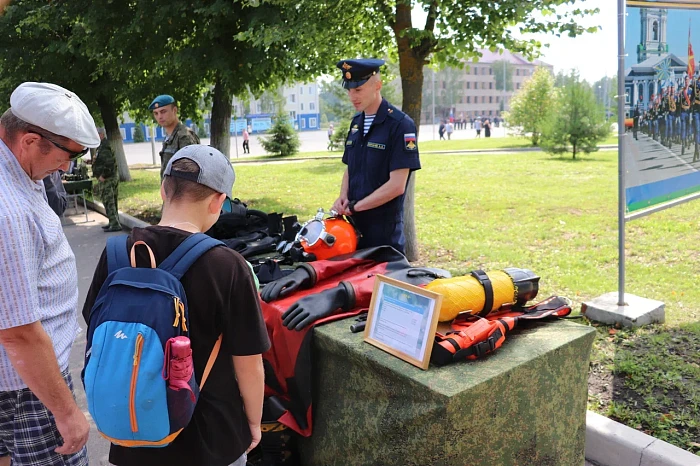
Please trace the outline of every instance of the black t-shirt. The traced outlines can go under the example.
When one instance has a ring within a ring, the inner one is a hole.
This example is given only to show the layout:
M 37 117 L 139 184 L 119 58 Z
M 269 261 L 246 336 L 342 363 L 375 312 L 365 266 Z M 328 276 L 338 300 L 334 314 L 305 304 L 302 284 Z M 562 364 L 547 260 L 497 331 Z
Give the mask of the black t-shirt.
M 252 273 L 245 261 L 238 253 L 225 247 L 214 247 L 195 262 L 181 280 L 187 297 L 189 317 L 188 321 L 196 379 L 200 381 L 210 354 L 219 335 L 223 334 L 221 349 L 196 406 L 191 422 L 169 446 L 162 448 L 130 448 L 111 445 L 109 459 L 114 465 L 149 466 L 183 464 L 209 466 L 228 465 L 241 456 L 250 444 L 251 436 L 233 367 L 232 357 L 260 354 L 268 350 L 270 345 L 261 311 Z M 134 241 L 144 240 L 152 249 L 158 265 L 191 233 L 173 228 L 155 226 L 143 229 L 135 228 L 128 243 L 129 249 Z M 107 275 L 106 255 L 104 251 L 95 273 L 83 310 L 83 316 L 89 324 L 89 312 Z M 148 266 L 150 262 L 145 247 L 136 247 L 137 266 Z

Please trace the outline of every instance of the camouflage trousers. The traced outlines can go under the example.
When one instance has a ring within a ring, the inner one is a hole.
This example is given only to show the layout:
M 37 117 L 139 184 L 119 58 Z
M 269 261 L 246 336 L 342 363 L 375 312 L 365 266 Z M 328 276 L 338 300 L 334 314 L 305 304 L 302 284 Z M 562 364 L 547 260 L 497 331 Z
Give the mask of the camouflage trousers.
M 117 176 L 107 179 L 103 182 L 98 182 L 98 195 L 105 208 L 107 216 L 109 220 L 109 227 L 114 228 L 120 227 L 118 216 L 118 186 L 119 182 Z

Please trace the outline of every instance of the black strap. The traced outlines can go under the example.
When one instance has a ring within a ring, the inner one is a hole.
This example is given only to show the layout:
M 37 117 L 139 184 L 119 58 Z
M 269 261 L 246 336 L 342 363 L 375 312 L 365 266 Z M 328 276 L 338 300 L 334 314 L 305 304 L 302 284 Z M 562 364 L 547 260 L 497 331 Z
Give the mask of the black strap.
M 484 306 L 482 310 L 478 312 L 478 316 L 485 317 L 491 312 L 493 305 L 494 301 L 494 297 L 493 286 L 491 281 L 487 274 L 482 270 L 473 270 L 470 275 L 478 280 L 484 289 L 485 298 L 485 302 Z
M 467 348 L 459 350 L 454 354 L 453 359 L 454 361 L 465 359 L 471 356 L 478 358 L 495 350 L 497 341 L 503 336 L 501 329 L 498 329 L 485 340 L 475 344 Z

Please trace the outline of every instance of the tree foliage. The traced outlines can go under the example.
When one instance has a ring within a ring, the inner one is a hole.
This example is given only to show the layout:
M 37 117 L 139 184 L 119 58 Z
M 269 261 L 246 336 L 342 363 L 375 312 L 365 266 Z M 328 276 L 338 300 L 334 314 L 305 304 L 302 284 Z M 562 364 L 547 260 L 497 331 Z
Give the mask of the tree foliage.
M 49 2 L 38 0 L 13 1 L 5 10 L 5 14 L 0 17 L 0 35 L 3 39 L 3 47 L 0 56 L 0 67 L 2 74 L 0 81 L 0 92 L 7 105 L 12 90 L 24 81 L 41 81 L 55 83 L 77 93 L 91 111 L 98 124 L 103 123 L 115 153 L 119 167 L 120 179 L 129 180 L 130 176 L 124 153 L 117 117 L 125 107 L 129 83 L 116 77 L 102 59 L 101 51 L 95 47 L 95 31 L 89 26 L 91 19 L 99 15 L 99 9 L 92 9 L 92 2 L 85 1 L 63 2 Z
M 517 133 L 526 137 L 530 137 L 533 145 L 538 145 L 543 128 L 552 117 L 556 110 L 557 100 L 553 76 L 545 67 L 539 67 L 531 77 L 525 81 L 520 91 L 512 97 L 510 111 L 505 116 L 508 126 L 514 129 Z
M 605 120 L 603 116 L 603 108 L 596 102 L 595 95 L 591 87 L 586 81 L 582 81 L 576 71 L 572 71 L 567 78 L 564 87 L 560 89 L 556 104 L 557 112 L 548 122 L 543 129 L 541 146 L 548 152 L 554 154 L 572 153 L 572 158 L 576 159 L 577 153 L 583 152 L 587 154 L 598 150 L 597 144 L 610 135 L 611 127 Z
M 266 152 L 284 157 L 296 154 L 300 145 L 299 136 L 290 123 L 288 117 L 285 113 L 279 112 L 275 118 L 275 122 L 269 132 L 269 136 L 260 139 L 261 144 Z

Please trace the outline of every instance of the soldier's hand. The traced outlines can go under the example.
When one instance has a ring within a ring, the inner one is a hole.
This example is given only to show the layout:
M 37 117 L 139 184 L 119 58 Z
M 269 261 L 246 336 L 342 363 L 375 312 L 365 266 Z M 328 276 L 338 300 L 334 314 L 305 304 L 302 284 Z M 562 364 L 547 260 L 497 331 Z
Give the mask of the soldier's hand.
M 98 179 L 99 182 L 105 182 L 105 178 L 102 176 L 101 175 Z

